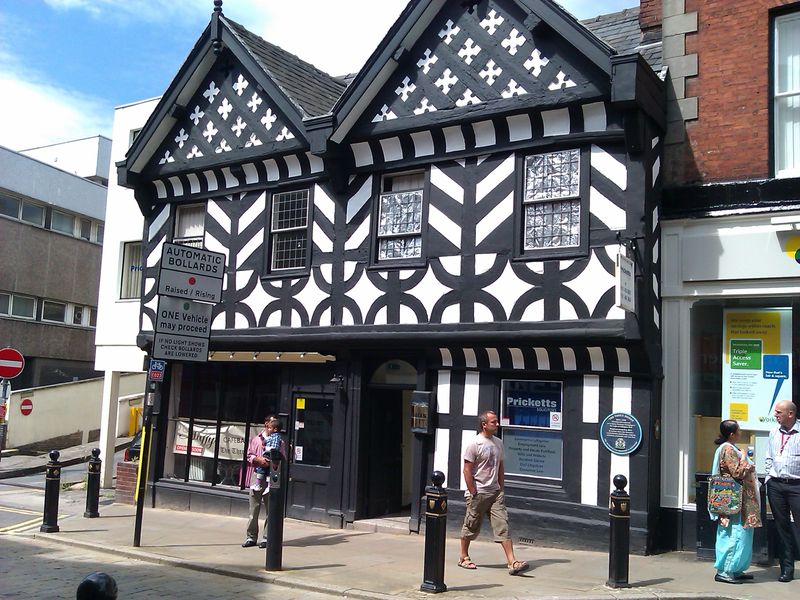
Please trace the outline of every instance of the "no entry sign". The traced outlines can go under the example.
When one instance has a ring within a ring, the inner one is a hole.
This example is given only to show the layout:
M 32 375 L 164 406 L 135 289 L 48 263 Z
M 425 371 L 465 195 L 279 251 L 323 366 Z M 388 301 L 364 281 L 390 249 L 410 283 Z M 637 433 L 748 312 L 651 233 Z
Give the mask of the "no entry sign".
M 32 412 L 33 408 L 33 404 L 31 398 L 26 398 L 21 401 L 20 406 L 20 410 L 21 414 L 27 416 Z
M 12 348 L 4 348 L 0 350 L 0 378 L 10 379 L 16 377 L 22 372 L 25 363 L 24 358 L 20 352 Z

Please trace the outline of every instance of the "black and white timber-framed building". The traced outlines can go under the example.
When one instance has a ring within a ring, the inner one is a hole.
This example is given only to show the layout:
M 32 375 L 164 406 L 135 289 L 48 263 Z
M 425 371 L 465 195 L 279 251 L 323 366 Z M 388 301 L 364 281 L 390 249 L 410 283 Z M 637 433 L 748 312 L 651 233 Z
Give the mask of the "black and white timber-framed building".
M 411 1 L 358 74 L 346 81 L 328 75 L 247 31 L 215 8 L 212 19 L 118 168 L 120 183 L 132 189 L 145 217 L 140 347 L 151 350 L 157 305 L 156 282 L 163 243 L 175 241 L 223 253 L 227 260 L 223 299 L 214 309 L 209 363 L 170 363 L 160 407 L 153 488 L 157 505 L 243 514 L 248 508 L 239 478 L 245 446 L 268 412 L 285 414 L 290 451 L 287 515 L 336 525 L 408 510 L 410 531 L 420 530 L 420 498 L 433 470 L 445 472 L 451 515 L 457 515 L 462 497 L 461 451 L 483 409 L 500 414 L 506 446 L 506 493 L 515 537 L 605 547 L 611 478 L 623 473 L 630 481 L 634 549 L 652 550 L 659 510 L 661 350 L 660 346 L 659 169 L 665 119 L 663 82 L 636 46 L 641 43 L 636 12 L 618 13 L 600 24 L 619 35 L 614 49 L 550 0 Z M 643 425 L 642 445 L 631 455 L 611 454 L 601 443 L 598 426 L 608 414 L 629 412 Z M 626 312 L 615 304 L 615 260 L 622 248 L 636 263 L 636 311 Z M 427 431 L 411 430 L 413 402 L 430 404 Z

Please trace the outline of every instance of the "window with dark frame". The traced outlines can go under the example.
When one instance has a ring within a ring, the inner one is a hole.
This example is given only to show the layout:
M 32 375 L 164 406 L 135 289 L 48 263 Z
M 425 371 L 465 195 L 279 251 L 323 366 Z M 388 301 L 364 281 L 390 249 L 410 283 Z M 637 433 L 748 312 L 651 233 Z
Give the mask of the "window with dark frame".
M 141 280 L 143 269 L 142 258 L 142 242 L 137 241 L 135 242 L 128 242 L 123 245 L 123 253 L 121 279 L 120 294 L 120 299 L 139 299 L 141 291 Z
M 572 149 L 528 156 L 524 160 L 523 192 L 522 245 L 523 252 L 531 251 L 581 247 L 581 225 L 580 168 L 581 154 L 579 149 Z
M 203 204 L 190 205 L 178 206 L 176 211 L 174 235 L 173 241 L 177 244 L 181 244 L 202 249 L 204 245 L 205 223 L 206 206 Z
M 410 173 L 384 176 L 381 185 L 381 193 L 378 200 L 377 233 L 377 262 L 383 262 L 397 260 L 421 258 L 423 249 L 422 226 L 425 176 L 424 172 Z
M 800 11 L 774 17 L 774 71 L 774 157 L 776 177 L 800 177 Z
M 271 272 L 301 269 L 306 268 L 308 251 L 308 234 L 310 189 L 305 189 L 274 193 L 272 199 L 270 230 L 270 254 L 269 263 Z

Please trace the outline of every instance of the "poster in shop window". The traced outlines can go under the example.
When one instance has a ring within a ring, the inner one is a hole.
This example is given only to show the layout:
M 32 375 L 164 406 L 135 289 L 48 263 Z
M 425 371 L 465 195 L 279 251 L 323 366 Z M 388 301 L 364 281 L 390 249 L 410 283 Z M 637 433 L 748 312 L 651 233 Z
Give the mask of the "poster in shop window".
M 229 460 L 242 461 L 245 446 L 245 430 L 244 425 L 231 424 L 220 426 L 219 431 L 220 435 L 219 458 L 223 460 Z M 217 428 L 215 424 L 203 424 L 195 423 L 192 432 L 192 440 L 190 452 L 190 456 L 213 458 L 217 434 Z M 188 445 L 189 421 L 176 421 L 173 451 L 178 454 L 186 454 Z M 250 430 L 258 433 L 259 429 L 255 428 Z
M 792 353 L 791 309 L 770 309 L 727 309 L 723 312 L 724 328 L 722 355 L 722 415 L 724 419 L 736 419 L 743 429 L 759 431 L 771 430 L 776 422 L 773 414 L 775 404 L 783 400 L 792 400 Z

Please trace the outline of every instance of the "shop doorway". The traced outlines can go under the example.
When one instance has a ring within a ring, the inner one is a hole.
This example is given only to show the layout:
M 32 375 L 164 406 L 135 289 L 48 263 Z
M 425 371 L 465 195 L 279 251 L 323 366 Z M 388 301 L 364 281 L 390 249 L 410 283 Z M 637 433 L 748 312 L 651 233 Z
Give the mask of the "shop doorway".
M 383 363 L 374 370 L 367 386 L 361 409 L 361 482 L 362 486 L 360 518 L 372 518 L 401 514 L 410 507 L 412 470 L 411 398 L 412 392 L 416 387 L 417 375 L 416 369 L 406 361 L 392 360 Z

